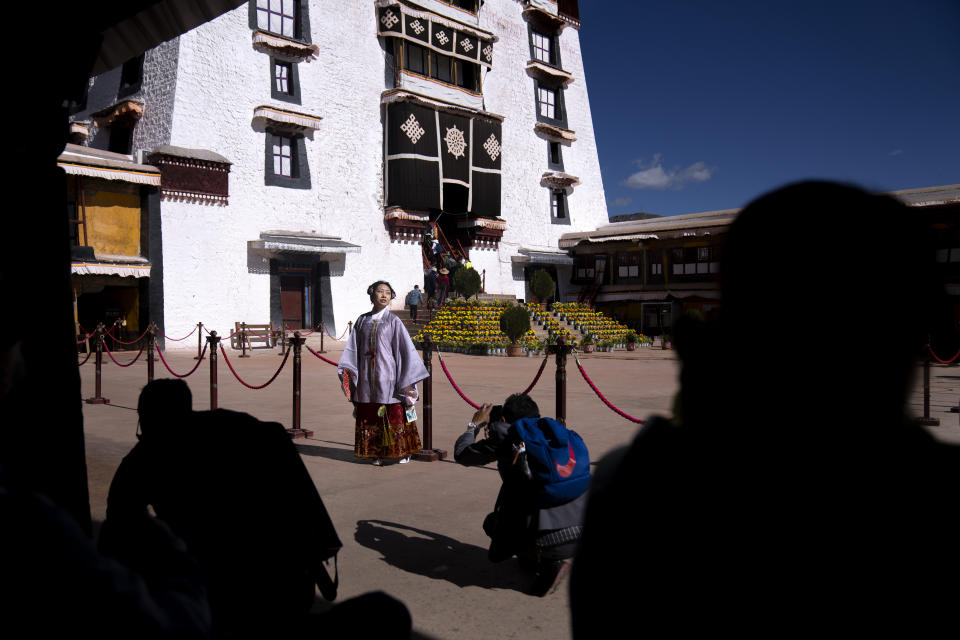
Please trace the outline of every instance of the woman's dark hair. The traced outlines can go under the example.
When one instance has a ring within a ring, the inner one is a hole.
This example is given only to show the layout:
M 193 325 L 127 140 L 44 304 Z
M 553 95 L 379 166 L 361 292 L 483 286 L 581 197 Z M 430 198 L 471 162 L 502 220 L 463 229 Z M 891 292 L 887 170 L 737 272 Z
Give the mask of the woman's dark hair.
M 540 417 L 539 408 L 529 395 L 516 393 L 508 397 L 504 403 L 502 411 L 502 417 L 505 422 L 512 423 L 519 419 L 526 418 Z
M 370 298 L 371 303 L 375 302 L 374 301 L 374 293 L 378 286 L 385 285 L 390 288 L 391 294 L 391 300 L 395 299 L 396 295 L 395 291 L 388 281 L 379 280 L 370 285 L 367 290 L 367 293 Z
M 192 394 L 186 382 L 180 379 L 168 379 L 164 378 L 151 381 L 143 388 L 139 396 L 137 410 L 141 427 L 145 435 L 154 425 L 171 427 L 181 423 L 192 411 Z

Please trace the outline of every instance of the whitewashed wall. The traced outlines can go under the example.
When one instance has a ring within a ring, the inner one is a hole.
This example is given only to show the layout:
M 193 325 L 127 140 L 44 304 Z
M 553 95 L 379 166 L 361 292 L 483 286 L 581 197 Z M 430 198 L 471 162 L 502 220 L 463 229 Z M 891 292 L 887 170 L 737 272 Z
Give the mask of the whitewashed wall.
M 382 197 L 383 145 L 380 94 L 386 88 L 384 54 L 377 35 L 374 2 L 310 2 L 311 40 L 321 48 L 317 60 L 299 63 L 302 106 L 271 100 L 270 56 L 252 48 L 247 5 L 181 36 L 169 144 L 215 151 L 232 161 L 229 206 L 163 201 L 164 311 L 167 335 L 186 334 L 198 320 L 220 331 L 229 331 L 234 321 L 265 322 L 270 318 L 270 281 L 266 265 L 248 261 L 247 242 L 272 229 L 337 236 L 362 247 L 360 254 L 347 254 L 343 273 L 330 278 L 336 332 L 369 307 L 365 287 L 375 279 L 389 279 L 398 293 L 397 307 L 406 291 L 423 280 L 419 245 L 391 241 L 383 223 Z M 480 13 L 479 26 L 496 34 L 494 70 L 484 75 L 484 109 L 503 116 L 503 216 L 509 224 L 498 250 L 474 249 L 470 254 L 477 271 L 486 270 L 486 291 L 524 296 L 524 282 L 515 279 L 511 259 L 520 247 L 557 251 L 557 238 L 566 231 L 592 229 L 608 221 L 576 29 L 568 27 L 561 36 L 561 63 L 576 79 L 564 92 L 569 124 L 579 139 L 563 149 L 564 170 L 583 181 L 568 198 L 571 225 L 550 224 L 549 190 L 540 185 L 540 177 L 547 168 L 547 142 L 535 134 L 534 83 L 524 69 L 530 57 L 527 26 L 521 15 L 523 5 L 515 0 L 486 0 Z M 264 131 L 252 121 L 254 107 L 270 104 L 321 116 L 321 127 L 305 140 L 312 189 L 290 189 L 264 185 Z

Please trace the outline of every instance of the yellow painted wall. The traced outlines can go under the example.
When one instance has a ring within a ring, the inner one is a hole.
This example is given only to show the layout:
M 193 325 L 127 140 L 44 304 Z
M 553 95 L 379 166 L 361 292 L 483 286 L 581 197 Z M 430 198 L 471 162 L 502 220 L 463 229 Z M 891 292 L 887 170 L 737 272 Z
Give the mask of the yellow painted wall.
M 84 192 L 86 209 L 87 241 L 97 254 L 140 256 L 140 193 L 137 187 L 121 184 L 110 184 L 103 181 L 85 181 Z

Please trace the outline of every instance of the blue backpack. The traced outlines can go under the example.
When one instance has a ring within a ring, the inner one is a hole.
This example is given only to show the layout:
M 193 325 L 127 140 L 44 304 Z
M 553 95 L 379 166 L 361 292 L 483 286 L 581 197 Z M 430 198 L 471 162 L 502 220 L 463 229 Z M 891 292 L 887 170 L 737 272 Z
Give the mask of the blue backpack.
M 534 494 L 541 507 L 551 507 L 568 502 L 578 497 L 587 489 L 590 479 L 590 463 L 588 450 L 582 438 L 575 432 L 552 418 L 522 418 L 511 425 L 525 445 L 526 460 L 535 484 Z

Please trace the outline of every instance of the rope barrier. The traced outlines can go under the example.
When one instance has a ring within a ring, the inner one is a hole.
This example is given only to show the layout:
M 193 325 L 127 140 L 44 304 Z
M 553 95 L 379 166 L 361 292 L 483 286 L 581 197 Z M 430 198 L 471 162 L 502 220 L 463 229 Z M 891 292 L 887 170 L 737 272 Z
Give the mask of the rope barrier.
M 447 378 L 455 390 L 465 402 L 475 409 L 478 410 L 482 407 L 468 399 L 452 378 L 447 368 L 439 351 L 438 350 L 437 354 L 442 368 Z
M 182 341 L 188 338 L 194 334 L 197 330 L 197 327 L 195 326 L 190 333 L 182 338 L 176 339 L 171 338 L 160 331 L 160 335 L 167 340 L 174 342 Z
M 548 360 L 549 356 L 545 356 L 537 373 L 533 381 L 522 393 L 524 395 L 529 395 L 530 391 L 532 390 L 539 380 L 544 370 Z
M 338 362 L 334 362 L 324 357 L 305 344 L 303 345 L 307 350 L 318 358 L 327 363 L 338 367 Z
M 126 364 L 122 364 L 115 359 L 105 340 L 103 341 L 103 345 L 108 355 L 113 362 L 117 365 L 121 367 L 128 367 L 134 364 L 139 358 L 142 354 L 144 350 L 144 346 L 142 343 L 139 351 L 133 360 Z
M 310 335 L 316 331 L 318 329 L 319 329 L 322 324 L 323 323 L 320 323 L 310 331 L 305 333 L 301 333 L 301 337 L 305 337 Z
M 339 341 L 343 339 L 344 335 L 345 336 L 349 329 L 349 327 L 343 330 L 343 332 L 339 338 L 332 334 L 324 328 L 324 331 L 328 337 Z
M 244 381 L 237 373 L 230 362 L 225 349 L 220 351 L 229 369 L 240 383 L 246 387 L 252 389 L 263 389 L 275 380 L 285 365 L 290 355 L 290 350 L 285 354 L 284 358 L 276 372 L 273 375 L 266 383 L 258 386 L 252 385 Z
M 943 364 L 949 364 L 955 361 L 960 355 L 960 351 L 957 352 L 951 359 L 947 360 L 940 359 L 933 351 L 929 346 L 928 349 L 931 355 L 938 363 Z
M 78 328 L 82 331 L 81 332 L 87 335 L 91 335 L 92 332 L 86 330 L 83 326 L 78 323 L 77 324 Z
M 83 365 L 88 361 L 90 357 L 93 352 L 93 350 L 88 350 L 86 356 L 83 361 L 78 364 L 78 367 Z
M 84 344 L 91 336 L 88 335 L 88 336 L 82 339 L 75 344 L 78 346 Z
M 149 328 L 143 332 L 139 337 L 134 340 L 129 342 L 125 342 L 113 336 L 113 340 L 117 343 L 124 345 L 129 345 L 134 344 L 140 341 L 146 335 L 149 330 Z
M 203 361 L 203 356 L 207 349 L 207 345 L 204 346 L 196 365 L 187 373 L 182 375 L 177 373 L 172 370 L 166 361 L 160 348 L 157 344 L 156 349 L 164 365 L 171 374 L 178 378 L 184 378 L 189 376 L 194 373 Z
M 211 334 L 210 330 L 206 329 L 208 328 L 204 326 L 203 329 L 209 336 Z
M 643 424 L 644 420 L 635 418 L 615 407 L 610 401 L 606 399 L 586 373 L 578 358 L 576 358 L 577 367 L 587 383 L 597 395 L 611 410 L 625 418 L 637 424 Z

